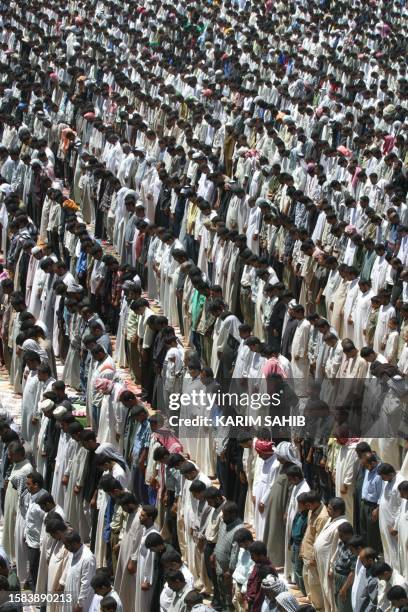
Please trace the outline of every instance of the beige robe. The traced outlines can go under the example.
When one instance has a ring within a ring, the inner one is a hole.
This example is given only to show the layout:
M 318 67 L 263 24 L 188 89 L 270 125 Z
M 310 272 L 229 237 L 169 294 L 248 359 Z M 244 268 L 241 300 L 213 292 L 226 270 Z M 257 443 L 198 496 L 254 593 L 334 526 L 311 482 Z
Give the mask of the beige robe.
M 336 551 L 338 542 L 338 527 L 342 524 L 348 522 L 345 515 L 334 519 L 329 519 L 317 537 L 314 543 L 314 549 L 317 568 L 324 601 L 324 611 L 335 610 L 333 583 L 329 577 L 330 562 Z

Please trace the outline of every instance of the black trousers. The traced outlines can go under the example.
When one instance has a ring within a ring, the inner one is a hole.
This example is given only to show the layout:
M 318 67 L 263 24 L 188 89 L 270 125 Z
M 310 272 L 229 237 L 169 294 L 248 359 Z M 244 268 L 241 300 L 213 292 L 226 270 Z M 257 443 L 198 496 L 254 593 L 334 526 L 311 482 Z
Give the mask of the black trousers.
M 40 549 L 28 547 L 28 556 L 30 573 L 31 587 L 34 592 L 36 587 L 39 566 L 40 554 Z
M 376 507 L 375 505 L 368 503 L 363 499 L 360 506 L 360 534 L 367 546 L 373 548 L 380 553 L 383 551 L 382 543 L 379 526 L 379 521 L 372 521 L 372 515 L 373 511 Z
M 215 544 L 207 542 L 204 549 L 204 560 L 208 576 L 212 583 L 214 588 L 213 600 L 213 604 L 216 604 L 220 602 L 220 595 L 218 583 L 216 574 L 215 570 L 211 565 L 210 558 L 213 553 L 215 548 Z

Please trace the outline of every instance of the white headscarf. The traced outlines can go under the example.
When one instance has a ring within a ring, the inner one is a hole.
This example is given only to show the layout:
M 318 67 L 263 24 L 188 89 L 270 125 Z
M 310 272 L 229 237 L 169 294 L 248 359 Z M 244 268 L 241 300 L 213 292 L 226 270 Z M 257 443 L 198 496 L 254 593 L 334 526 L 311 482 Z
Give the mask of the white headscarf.
M 296 612 L 300 607 L 296 599 L 293 595 L 288 592 L 283 592 L 276 596 L 276 601 L 280 606 L 284 610 L 288 612 Z
M 109 443 L 101 443 L 95 451 L 96 455 L 102 454 L 118 463 L 124 469 L 127 474 L 129 473 L 129 469 L 123 456 L 119 451 L 113 444 Z
M 276 448 L 275 452 L 278 458 L 285 460 L 286 462 L 290 462 L 300 467 L 301 467 L 301 463 L 296 449 L 292 443 L 284 441 L 278 444 Z

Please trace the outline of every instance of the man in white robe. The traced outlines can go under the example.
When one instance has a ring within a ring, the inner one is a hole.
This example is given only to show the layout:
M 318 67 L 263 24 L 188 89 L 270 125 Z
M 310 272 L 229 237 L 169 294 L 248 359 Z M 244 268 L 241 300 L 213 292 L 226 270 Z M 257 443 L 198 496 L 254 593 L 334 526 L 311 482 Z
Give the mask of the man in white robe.
M 123 510 L 127 515 L 124 526 L 120 534 L 120 545 L 115 577 L 114 586 L 120 597 L 124 610 L 131 612 L 135 612 L 136 587 L 137 554 L 141 541 L 144 528 L 140 520 L 141 508 L 138 509 L 138 503 L 135 497 L 130 493 L 125 493 L 120 500 L 120 504 Z
M 139 521 L 143 527 L 143 531 L 141 535 L 140 543 L 136 555 L 136 579 L 135 610 L 137 611 L 150 610 L 153 593 L 153 578 L 154 570 L 155 552 L 146 548 L 145 543 L 147 537 L 151 532 L 160 533 L 155 522 L 158 512 L 154 506 L 143 506 L 140 514 Z
M 388 327 L 388 323 L 391 318 L 395 317 L 395 309 L 390 302 L 390 298 L 391 292 L 385 291 L 380 294 L 381 305 L 379 309 L 377 323 L 374 335 L 373 346 L 374 350 L 381 353 L 384 351 L 386 344 L 386 337 L 389 329 Z
M 88 375 L 87 394 L 87 409 L 90 414 L 94 431 L 98 432 L 101 405 L 103 400 L 103 393 L 97 389 L 95 384 L 97 379 L 105 379 L 112 381 L 115 377 L 116 371 L 116 367 L 112 358 L 101 345 L 96 345 L 91 351 L 92 357 L 94 361 L 94 365 L 93 369 L 89 371 Z
M 365 330 L 371 305 L 371 298 L 374 296 L 374 292 L 371 287 L 371 283 L 369 280 L 361 279 L 358 281 L 359 291 L 351 313 L 351 317 L 354 327 L 354 342 L 357 348 L 360 349 L 367 345 L 367 341 L 365 335 Z
M 44 513 L 43 522 L 40 535 L 40 552 L 39 567 L 37 579 L 36 592 L 41 593 L 47 592 L 48 572 L 48 568 L 52 551 L 56 542 L 50 533 L 46 531 L 46 521 L 48 516 L 49 521 L 53 515 L 58 515 L 63 520 L 65 520 L 64 510 L 56 504 L 53 498 L 48 492 L 44 491 L 38 500 L 38 504 Z
M 231 336 L 236 342 L 238 346 L 241 339 L 239 333 L 239 326 L 240 322 L 236 316 L 226 311 L 224 303 L 220 299 L 216 299 L 210 308 L 210 312 L 217 319 L 214 327 L 211 360 L 211 367 L 215 376 L 219 375 L 225 379 L 231 376 L 229 369 L 230 364 L 223 361 L 223 354 L 226 350 Z
M 395 586 L 402 587 L 407 593 L 408 589 L 408 584 L 406 580 L 395 568 L 395 566 L 391 566 L 386 562 L 379 562 L 374 567 L 372 572 L 374 577 L 378 579 L 378 591 L 377 610 L 381 612 L 391 612 L 395 610 L 388 596 L 391 589 Z
M 38 318 L 40 304 L 38 294 L 38 277 L 42 271 L 40 271 L 39 266 L 40 261 L 43 256 L 41 248 L 37 246 L 32 248 L 28 268 L 26 281 L 25 300 L 29 311 L 33 314 L 35 318 Z M 33 299 L 32 305 L 34 309 L 30 309 L 32 297 Z M 38 304 L 38 308 L 35 308 L 36 304 Z
M 21 434 L 24 440 L 30 444 L 34 453 L 36 453 L 37 438 L 39 429 L 39 415 L 37 410 L 38 406 L 38 388 L 40 384 L 37 374 L 37 370 L 41 363 L 40 356 L 33 351 L 28 351 L 25 355 L 28 372 L 24 387 L 21 408 Z
M 388 272 L 389 264 L 385 256 L 385 249 L 384 245 L 377 244 L 375 250 L 377 256 L 374 262 L 371 273 L 371 277 L 372 288 L 375 296 L 386 286 L 386 278 Z
M 72 459 L 71 454 L 74 442 L 70 437 L 68 433 L 68 428 L 71 422 L 75 420 L 73 417 L 65 417 L 67 410 L 63 406 L 59 406 L 54 411 L 54 417 L 59 422 L 61 429 L 60 437 L 59 438 L 52 483 L 51 493 L 55 501 L 60 507 L 64 507 L 65 495 L 65 488 L 63 482 L 64 476 L 66 473 L 69 462 Z M 61 420 L 63 416 L 65 420 Z
M 194 433 L 186 425 L 180 425 L 179 432 L 179 438 L 183 446 L 185 452 L 190 456 L 191 460 L 197 462 L 204 474 L 211 473 L 213 463 L 209 435 L 210 428 L 204 423 L 195 428 Z M 206 388 L 202 381 L 200 376 L 201 366 L 200 362 L 193 358 L 188 363 L 188 370 L 184 377 L 182 389 L 182 394 L 190 394 L 192 399 L 190 405 L 181 404 L 179 414 L 181 423 L 183 418 L 191 418 L 207 413 L 208 404 L 207 399 L 202 395 L 206 392 Z M 193 394 L 197 394 L 195 398 Z
M 308 393 L 309 370 L 310 366 L 308 358 L 308 346 L 311 323 L 305 317 L 305 310 L 303 306 L 299 304 L 292 309 L 296 319 L 299 322 L 294 334 L 291 352 L 291 363 L 295 392 L 300 397 L 306 397 Z
M 399 571 L 408 582 L 408 481 L 404 480 L 398 487 L 399 493 L 402 500 L 401 507 L 397 522 L 398 536 L 398 557 L 399 561 L 398 565 Z
M 60 585 L 63 589 L 64 595 L 71 595 L 71 600 L 65 599 L 62 608 L 62 612 L 71 612 L 78 607 L 84 611 L 89 609 L 94 593 L 91 585 L 91 581 L 95 573 L 96 566 L 95 557 L 91 551 L 82 542 L 79 534 L 74 531 L 69 531 L 64 538 L 64 544 L 70 555 L 64 572 L 60 580 Z
M 384 561 L 394 568 L 398 568 L 398 522 L 403 502 L 398 489 L 399 484 L 404 481 L 404 477 L 400 474 L 396 472 L 392 465 L 383 462 L 378 469 L 378 473 L 383 481 L 383 486 L 381 496 L 379 502 L 379 523 L 381 539 L 383 546 Z
M 355 330 L 354 323 L 352 315 L 359 291 L 358 277 L 358 273 L 357 269 L 350 267 L 347 272 L 347 276 L 349 283 L 346 299 L 344 303 L 343 314 L 343 338 L 349 338 L 355 342 L 354 336 Z
M 245 323 L 239 326 L 240 344 L 236 357 L 234 365 L 232 376 L 233 379 L 240 379 L 246 376 L 248 365 L 249 367 L 249 362 L 252 355 L 249 347 L 245 344 L 245 340 L 251 335 L 251 327 Z
M 358 457 L 356 452 L 357 440 L 352 438 L 336 438 L 340 446 L 337 456 L 335 468 L 335 490 L 336 496 L 340 497 L 344 500 L 345 506 L 345 515 L 348 521 L 353 525 L 354 515 L 354 495 L 355 485 L 358 468 Z
M 255 449 L 260 460 L 258 463 L 259 469 L 256 468 L 253 483 L 254 513 L 254 527 L 257 539 L 262 540 L 264 535 L 266 515 L 271 489 L 278 475 L 280 468 L 280 464 L 274 450 L 273 443 L 268 440 L 262 440 L 258 439 L 255 444 Z

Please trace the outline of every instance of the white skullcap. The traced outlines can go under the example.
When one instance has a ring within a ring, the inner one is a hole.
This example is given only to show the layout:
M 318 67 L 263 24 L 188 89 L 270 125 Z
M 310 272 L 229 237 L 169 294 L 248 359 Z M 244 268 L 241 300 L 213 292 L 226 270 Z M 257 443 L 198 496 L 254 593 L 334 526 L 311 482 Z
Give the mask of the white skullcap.
M 61 405 L 54 409 L 54 417 L 57 419 L 61 418 L 69 411 L 63 406 Z

